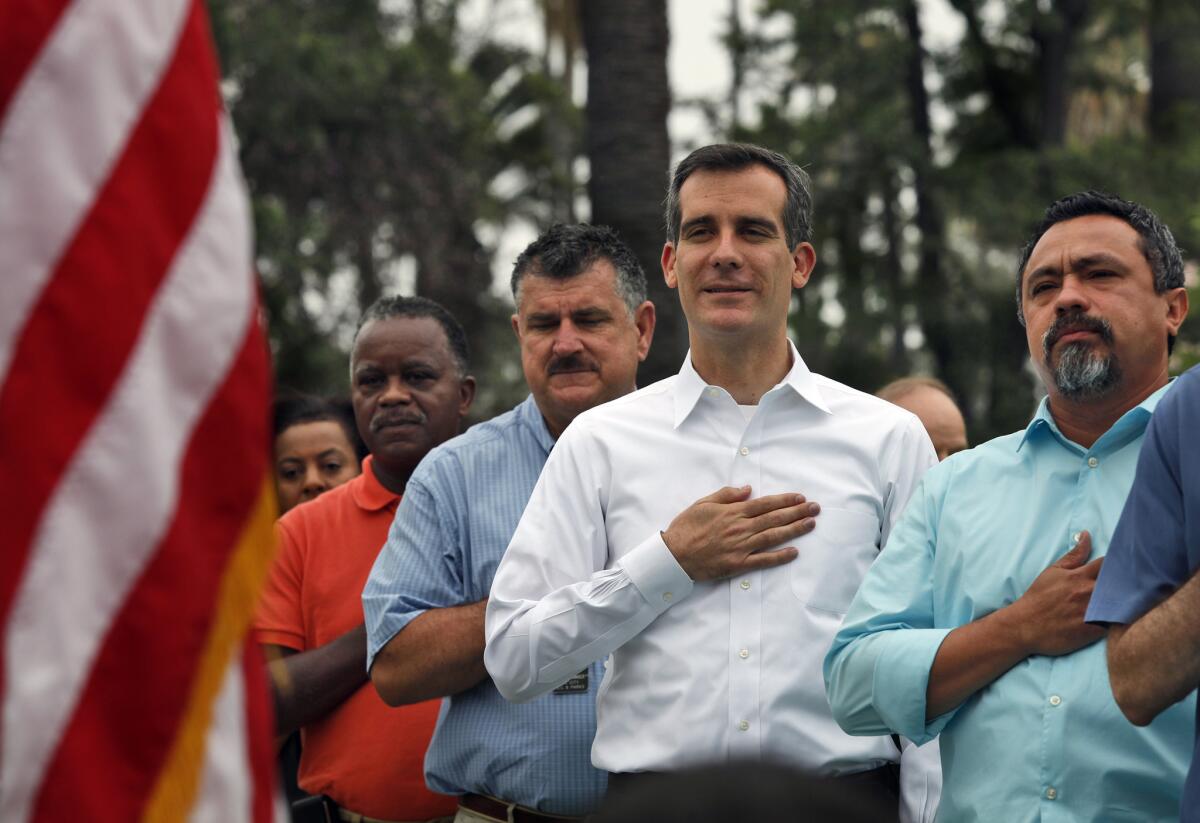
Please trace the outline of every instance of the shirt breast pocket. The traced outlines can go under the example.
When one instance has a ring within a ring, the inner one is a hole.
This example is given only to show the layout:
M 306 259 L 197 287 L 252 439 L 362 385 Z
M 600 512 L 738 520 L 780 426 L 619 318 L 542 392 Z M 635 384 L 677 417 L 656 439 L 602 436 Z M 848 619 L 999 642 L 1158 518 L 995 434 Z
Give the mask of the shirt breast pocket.
M 793 593 L 801 602 L 814 609 L 844 615 L 864 575 L 878 553 L 879 523 L 874 515 L 823 506 L 817 517 L 815 530 L 789 544 L 798 548 L 798 557 L 789 564 Z

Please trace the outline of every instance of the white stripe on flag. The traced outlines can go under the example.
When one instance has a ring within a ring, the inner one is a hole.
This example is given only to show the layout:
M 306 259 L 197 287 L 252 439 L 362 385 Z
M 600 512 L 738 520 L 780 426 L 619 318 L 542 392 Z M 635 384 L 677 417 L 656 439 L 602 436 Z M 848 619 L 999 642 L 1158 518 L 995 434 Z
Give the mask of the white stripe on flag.
M 6 676 L 0 743 L 0 821 L 25 821 L 49 760 L 70 716 L 112 620 L 163 537 L 176 510 L 182 458 L 196 424 L 226 376 L 251 324 L 257 322 L 254 282 L 251 276 L 249 215 L 243 185 L 234 160 L 232 132 L 223 116 L 212 185 L 194 224 L 150 308 L 139 339 L 108 403 L 67 469 L 34 536 L 29 565 L 15 597 L 4 646 Z
M 55 30 L 18 87 L 0 126 L 0 270 L 4 276 L 4 296 L 0 303 L 0 385 L 7 375 L 20 330 L 116 161 L 176 49 L 179 34 L 191 3 L 187 0 L 157 0 L 148 3 L 129 0 L 76 0 L 67 7 Z
M 221 689 L 213 705 L 212 721 L 207 732 L 200 784 L 195 804 L 188 815 L 189 823 L 237 823 L 252 819 L 254 790 L 252 772 L 249 761 L 245 716 L 244 676 L 241 662 L 240 647 L 235 647 L 233 656 L 227 668 Z

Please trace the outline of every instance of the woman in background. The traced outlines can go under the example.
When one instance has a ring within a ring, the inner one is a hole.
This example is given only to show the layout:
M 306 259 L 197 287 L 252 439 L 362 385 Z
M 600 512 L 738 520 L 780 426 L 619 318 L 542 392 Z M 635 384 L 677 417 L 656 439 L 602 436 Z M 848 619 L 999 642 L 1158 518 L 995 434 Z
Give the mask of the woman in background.
M 349 401 L 325 399 L 299 393 L 284 393 L 276 400 L 274 408 L 274 462 L 277 493 L 281 515 L 300 503 L 308 501 L 358 475 L 365 451 L 357 432 Z
M 300 503 L 310 500 L 358 475 L 366 450 L 359 436 L 349 400 L 320 398 L 284 389 L 274 403 L 274 471 L 280 516 Z M 289 804 L 307 796 L 296 785 L 300 750 L 300 737 L 297 731 L 281 742 L 277 765 Z

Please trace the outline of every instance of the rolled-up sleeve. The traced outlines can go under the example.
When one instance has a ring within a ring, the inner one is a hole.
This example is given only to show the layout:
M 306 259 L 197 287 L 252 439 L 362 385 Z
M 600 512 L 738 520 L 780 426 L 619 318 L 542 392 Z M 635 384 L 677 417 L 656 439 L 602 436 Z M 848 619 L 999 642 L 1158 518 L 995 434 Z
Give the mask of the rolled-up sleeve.
M 856 735 L 902 734 L 919 745 L 933 739 L 951 719 L 953 712 L 925 723 L 926 701 L 929 673 L 939 648 L 951 629 L 935 627 L 933 584 L 936 512 L 935 498 L 941 466 L 930 473 L 910 501 L 883 550 L 869 570 L 826 657 L 824 668 L 827 695 L 836 721 L 848 733 Z
M 610 564 L 603 510 L 607 479 L 599 467 L 605 465 L 583 426 L 577 420 L 555 446 L 497 571 L 487 607 L 485 664 L 499 691 L 510 701 L 523 702 L 550 691 L 593 662 L 605 657 L 647 627 L 661 613 L 690 594 L 693 583 L 656 533 Z

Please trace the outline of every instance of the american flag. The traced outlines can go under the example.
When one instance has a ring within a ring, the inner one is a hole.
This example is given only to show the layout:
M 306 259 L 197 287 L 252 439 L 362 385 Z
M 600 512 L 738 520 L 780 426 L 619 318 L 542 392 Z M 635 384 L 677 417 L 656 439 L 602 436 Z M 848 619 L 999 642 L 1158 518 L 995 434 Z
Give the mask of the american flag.
M 273 783 L 269 700 L 258 655 L 246 643 L 246 627 L 270 557 L 275 500 L 267 474 L 269 360 L 260 326 L 248 209 L 227 117 L 222 109 L 204 3 L 193 0 L 0 0 L 0 629 L 0 821 L 269 820 L 279 813 Z

